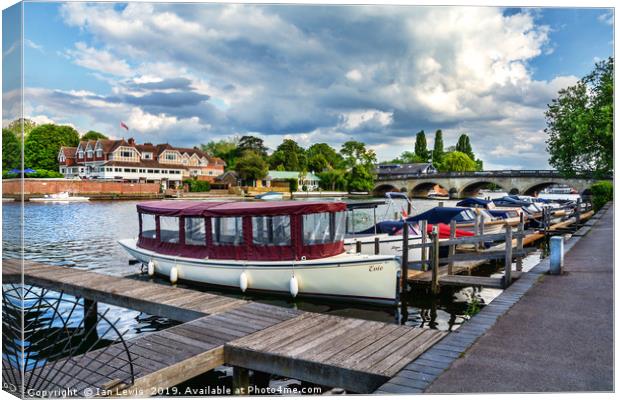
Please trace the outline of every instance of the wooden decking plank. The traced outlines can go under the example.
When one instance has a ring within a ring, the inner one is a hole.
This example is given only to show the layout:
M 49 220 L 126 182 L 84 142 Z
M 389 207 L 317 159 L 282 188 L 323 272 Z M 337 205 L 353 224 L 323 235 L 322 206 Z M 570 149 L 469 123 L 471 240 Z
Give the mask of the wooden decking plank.
M 169 328 L 168 331 L 192 338 L 196 340 L 202 341 L 211 345 L 211 346 L 215 346 L 224 344 L 227 340 L 209 335 L 210 332 L 203 329 L 198 329 L 194 327 L 183 324 L 173 328 Z
M 334 365 L 339 365 L 365 348 L 369 345 L 384 337 L 392 334 L 398 327 L 397 325 L 384 324 L 385 325 L 371 333 L 365 338 L 361 340 L 349 347 L 327 359 L 323 362 Z
M 300 318 L 293 319 L 291 324 L 285 329 L 281 329 L 280 324 L 270 327 L 261 332 L 269 331 L 265 333 L 269 336 L 259 339 L 250 335 L 243 339 L 247 346 L 255 350 L 263 351 L 268 349 L 273 351 L 272 347 L 297 338 L 299 334 L 316 325 L 322 320 L 320 315 L 316 314 L 310 314 L 308 315 L 304 315 Z
M 326 344 L 330 342 L 335 338 L 348 335 L 347 334 L 351 331 L 361 326 L 364 322 L 363 320 L 355 319 L 341 321 L 330 329 L 324 331 L 317 337 L 308 341 L 301 346 L 296 347 L 287 354 L 293 357 L 303 354 L 303 358 L 309 358 L 309 353 L 314 354 L 313 350 L 321 349 Z
M 245 305 L 234 310 L 236 311 L 239 310 L 245 312 L 263 316 L 267 318 L 270 318 L 282 321 L 299 316 L 301 314 L 305 312 L 298 310 L 290 308 L 284 308 L 267 304 L 256 302 L 250 302 Z
M 322 333 L 330 330 L 334 327 L 338 325 L 338 320 L 334 318 L 328 318 L 328 316 L 324 316 L 314 323 L 298 333 L 285 339 L 283 339 L 272 345 L 266 350 L 272 353 L 282 353 L 289 355 L 291 351 L 300 346 L 303 346 L 310 341 L 322 335 Z
M 410 343 L 404 346 L 402 350 L 393 354 L 388 358 L 387 358 L 373 366 L 373 371 L 390 376 L 394 376 L 399 371 L 422 354 L 445 336 L 445 332 L 433 330 L 426 330 L 420 336 Z
M 175 342 L 176 348 L 180 351 L 185 351 L 190 353 L 197 354 L 208 350 L 216 346 L 210 343 L 200 341 L 193 338 L 187 335 L 184 335 L 179 332 L 172 332 L 164 330 L 161 335 L 159 335 L 152 340 L 158 341 L 161 343 L 168 340 Z
M 272 332 L 277 332 L 281 334 L 284 332 L 289 332 L 297 327 L 301 321 L 313 318 L 316 318 L 316 314 L 312 313 L 304 313 L 297 317 L 287 320 L 255 333 L 234 341 L 235 344 L 239 346 L 249 347 L 258 343 L 264 343 L 275 336 Z M 294 335 L 294 332 L 290 333 Z
M 345 360 L 344 365 L 357 369 L 368 370 L 376 362 L 390 355 L 393 351 L 397 350 L 411 338 L 415 337 L 421 334 L 421 330 L 412 330 L 406 331 L 401 329 L 397 329 L 390 335 L 385 336 L 350 357 L 349 359 Z
M 235 309 L 228 311 L 227 314 L 234 315 L 240 318 L 255 321 L 264 325 L 267 326 L 275 324 L 280 322 L 283 320 L 263 315 L 253 314 L 251 311 L 247 311 L 239 308 L 235 308 Z
M 220 326 L 218 321 L 214 321 L 210 319 L 209 321 L 201 320 L 200 324 L 204 325 L 212 332 L 221 334 L 227 336 L 231 340 L 245 336 L 246 334 L 235 329 L 232 329 L 228 327 Z
M 306 353 L 304 356 L 313 361 L 318 362 L 322 362 L 329 358 L 334 356 L 350 347 L 354 345 L 359 341 L 363 339 L 376 330 L 382 328 L 386 324 L 374 321 L 365 321 L 363 329 L 357 329 L 347 332 L 347 333 L 335 338 L 317 350 L 319 351 Z
M 257 331 L 257 330 L 261 330 L 273 324 L 271 324 L 260 321 L 245 319 L 239 316 L 227 312 L 214 315 L 213 321 L 221 321 L 223 323 L 237 327 L 238 329 L 246 331 L 246 333 L 253 333 Z

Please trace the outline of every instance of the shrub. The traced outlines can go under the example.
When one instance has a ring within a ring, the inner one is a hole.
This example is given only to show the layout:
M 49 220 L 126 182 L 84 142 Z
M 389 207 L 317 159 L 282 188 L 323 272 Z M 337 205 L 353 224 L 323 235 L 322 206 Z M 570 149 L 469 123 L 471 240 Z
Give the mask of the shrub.
M 29 173 L 25 174 L 25 178 L 62 178 L 65 176 L 58 171 L 54 171 L 42 169 L 37 169 L 35 173 Z M 21 174 L 11 173 L 8 171 L 2 171 L 2 179 L 13 178 L 19 178 Z
M 595 210 L 596 211 L 603 207 L 606 203 L 613 200 L 613 183 L 609 181 L 601 181 L 592 185 L 590 189 L 592 194 L 592 203 Z
M 203 181 L 195 179 L 187 179 L 183 181 L 183 183 L 188 185 L 190 193 L 191 192 L 207 192 L 211 190 L 210 183 L 207 181 Z
M 307 185 L 303 185 L 302 187 L 302 191 L 307 192 L 308 190 L 308 189 Z

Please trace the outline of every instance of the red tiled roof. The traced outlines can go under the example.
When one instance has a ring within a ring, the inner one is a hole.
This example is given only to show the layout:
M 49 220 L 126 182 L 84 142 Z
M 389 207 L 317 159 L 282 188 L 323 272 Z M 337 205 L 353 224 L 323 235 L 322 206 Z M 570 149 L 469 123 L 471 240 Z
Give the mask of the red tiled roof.
M 66 158 L 75 158 L 75 154 L 77 149 L 77 147 L 63 147 L 65 146 L 61 147 L 61 150 Z

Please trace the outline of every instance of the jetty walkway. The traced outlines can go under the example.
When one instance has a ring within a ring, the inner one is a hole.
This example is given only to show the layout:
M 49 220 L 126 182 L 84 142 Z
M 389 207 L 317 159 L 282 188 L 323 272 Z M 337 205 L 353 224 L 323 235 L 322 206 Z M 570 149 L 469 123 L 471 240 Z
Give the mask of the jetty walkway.
M 426 367 L 418 360 L 396 377 L 379 389 L 378 393 L 405 393 L 420 392 L 433 393 L 613 391 L 613 300 L 614 267 L 613 260 L 613 204 L 608 204 L 599 214 L 567 242 L 563 275 L 555 276 L 544 274 L 548 269 L 548 259 L 542 262 L 496 299 L 458 331 L 468 333 L 461 341 L 446 337 L 425 355 Z

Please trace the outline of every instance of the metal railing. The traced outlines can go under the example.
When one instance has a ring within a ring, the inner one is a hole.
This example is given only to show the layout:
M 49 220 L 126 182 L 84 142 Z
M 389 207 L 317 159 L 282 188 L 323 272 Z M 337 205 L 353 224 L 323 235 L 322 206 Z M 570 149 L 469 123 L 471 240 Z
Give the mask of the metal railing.
M 481 171 L 451 172 L 423 173 L 416 172 L 391 171 L 388 169 L 383 169 L 380 171 L 376 171 L 377 176 L 377 180 L 409 179 L 416 178 L 422 179 L 431 178 L 480 177 L 533 177 L 566 178 L 558 170 L 495 170 Z M 573 178 L 576 179 L 592 179 L 594 174 L 588 174 L 582 173 Z

